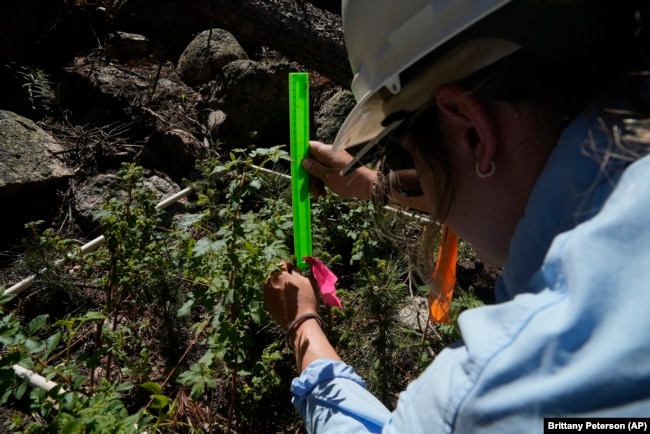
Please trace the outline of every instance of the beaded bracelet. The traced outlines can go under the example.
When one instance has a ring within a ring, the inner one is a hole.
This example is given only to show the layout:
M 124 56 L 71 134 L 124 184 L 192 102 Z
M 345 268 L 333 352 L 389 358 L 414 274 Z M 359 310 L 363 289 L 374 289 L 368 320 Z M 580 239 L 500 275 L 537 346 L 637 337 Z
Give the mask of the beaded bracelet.
M 376 205 L 383 206 L 387 205 L 389 201 L 390 193 L 391 189 L 389 176 L 384 175 L 381 171 L 378 171 L 376 180 L 373 183 L 371 187 L 371 195 L 373 200 Z
M 321 317 L 316 313 L 306 313 L 296 318 L 289 324 L 285 338 L 287 347 L 293 351 L 293 348 L 291 348 L 290 341 L 294 332 L 295 332 L 295 328 L 299 326 L 303 322 L 308 319 L 316 319 L 320 326 L 324 331 L 324 323 Z

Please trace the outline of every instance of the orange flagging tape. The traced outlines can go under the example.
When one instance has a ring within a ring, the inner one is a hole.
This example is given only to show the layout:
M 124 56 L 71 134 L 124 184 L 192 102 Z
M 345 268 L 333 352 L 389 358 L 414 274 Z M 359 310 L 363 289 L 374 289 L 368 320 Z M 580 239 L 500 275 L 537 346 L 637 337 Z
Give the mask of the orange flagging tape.
M 447 226 L 443 226 L 440 246 L 435 268 L 432 275 L 432 283 L 434 287 L 429 294 L 429 307 L 431 320 L 438 323 L 450 323 L 450 318 L 451 302 L 456 280 L 456 271 L 458 242 L 457 235 L 451 230 Z

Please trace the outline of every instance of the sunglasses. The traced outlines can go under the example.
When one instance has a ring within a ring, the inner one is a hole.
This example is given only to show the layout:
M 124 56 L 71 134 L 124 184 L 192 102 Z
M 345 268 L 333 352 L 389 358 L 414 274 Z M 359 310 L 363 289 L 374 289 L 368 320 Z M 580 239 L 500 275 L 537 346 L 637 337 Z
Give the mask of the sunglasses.
M 391 191 L 405 197 L 416 197 L 423 196 L 423 191 L 419 182 L 417 173 L 411 153 L 401 146 L 401 138 L 395 135 L 391 135 L 387 140 L 378 147 L 378 154 L 379 168 Z
M 383 123 L 385 127 L 381 134 L 361 149 L 350 164 L 341 171 L 341 176 L 345 176 L 358 167 L 379 162 L 379 168 L 387 185 L 391 191 L 405 197 L 419 197 L 425 195 L 419 182 L 411 152 L 406 150 L 401 144 L 409 130 L 422 122 L 427 122 L 435 115 L 431 112 L 437 111 L 437 105 L 429 104 L 414 112 L 403 111 L 394 113 L 385 119 Z M 372 151 L 370 156 L 365 155 Z

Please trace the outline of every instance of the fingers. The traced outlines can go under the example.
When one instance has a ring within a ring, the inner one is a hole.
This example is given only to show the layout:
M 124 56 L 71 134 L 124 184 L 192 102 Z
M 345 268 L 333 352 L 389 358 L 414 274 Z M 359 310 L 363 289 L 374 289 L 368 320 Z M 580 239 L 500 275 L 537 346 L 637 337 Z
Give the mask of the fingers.
M 310 141 L 309 146 L 310 154 L 316 158 L 324 157 L 333 152 L 333 148 L 331 145 L 327 145 L 317 141 Z
M 329 163 L 322 163 L 315 157 L 308 157 L 302 160 L 302 165 L 310 174 L 315 176 L 322 180 L 326 179 L 330 174 L 338 172 L 341 169 L 337 167 L 332 167 L 327 164 Z M 331 162 L 328 164 L 332 164 Z
M 333 173 L 335 174 L 338 170 L 325 167 L 313 159 L 305 158 L 302 163 L 306 170 L 312 175 L 310 178 L 310 189 L 312 196 L 316 199 L 327 194 L 326 187 L 328 186 L 328 181 Z
M 285 261 L 283 261 L 279 263 L 279 268 L 280 266 L 281 271 L 289 272 L 289 273 L 293 270 L 294 266 L 291 262 Z
M 326 187 L 326 180 L 330 175 L 338 170 L 320 163 L 320 161 L 331 161 L 331 156 L 328 155 L 328 150 L 331 151 L 331 146 L 322 144 L 318 142 L 310 142 L 310 153 L 312 157 L 304 158 L 301 165 L 312 175 L 310 178 L 310 191 L 313 198 L 317 199 L 326 196 L 327 192 Z
M 272 285 L 279 280 L 280 277 L 285 273 L 291 274 L 295 266 L 290 262 L 286 261 L 282 261 L 276 265 L 278 266 L 278 270 L 273 272 L 269 277 L 266 282 L 265 287 L 268 285 Z
M 316 199 L 327 194 L 326 186 L 338 195 L 344 194 L 344 188 L 341 184 L 340 170 L 352 159 L 351 155 L 345 151 L 334 151 L 332 146 L 313 141 L 310 144 L 310 157 L 303 159 L 302 164 L 305 169 L 311 174 L 310 189 L 312 196 Z
M 339 171 L 349 164 L 354 157 L 345 150 L 335 151 L 333 146 L 314 141 L 309 142 L 310 148 L 310 153 L 311 159 L 321 164 L 322 167 L 336 171 Z
M 271 274 L 264 284 L 264 291 L 274 291 L 272 290 L 281 291 L 285 290 L 288 284 L 293 284 L 295 285 L 299 283 L 301 279 L 308 279 L 302 275 L 300 271 L 296 269 L 295 265 L 292 263 L 287 261 L 283 261 L 277 264 L 279 269 Z
M 310 312 L 317 312 L 319 304 L 318 291 L 311 279 L 305 277 L 290 262 L 283 262 L 278 264 L 279 270 L 274 272 L 267 280 L 263 287 L 264 304 L 267 310 L 279 325 L 285 330 L 289 323 L 298 316 Z

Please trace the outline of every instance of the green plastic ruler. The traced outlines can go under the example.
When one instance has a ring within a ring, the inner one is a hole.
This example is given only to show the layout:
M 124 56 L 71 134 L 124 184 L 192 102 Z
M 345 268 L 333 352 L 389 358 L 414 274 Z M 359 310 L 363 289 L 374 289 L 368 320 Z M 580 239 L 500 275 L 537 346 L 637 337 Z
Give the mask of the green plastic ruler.
M 289 112 L 291 167 L 291 199 L 293 207 L 293 238 L 296 257 L 296 265 L 301 271 L 310 267 L 304 260 L 305 256 L 312 256 L 311 235 L 311 203 L 309 197 L 309 174 L 300 163 L 309 153 L 309 74 L 302 72 L 291 72 L 289 76 Z
M 294 231 L 294 247 L 297 267 L 302 270 L 309 268 L 309 264 L 304 261 L 305 257 L 312 256 L 312 240 L 309 174 L 301 165 L 302 160 L 308 155 L 309 149 L 309 73 L 289 73 L 290 141 L 291 169 L 292 200 Z

